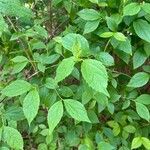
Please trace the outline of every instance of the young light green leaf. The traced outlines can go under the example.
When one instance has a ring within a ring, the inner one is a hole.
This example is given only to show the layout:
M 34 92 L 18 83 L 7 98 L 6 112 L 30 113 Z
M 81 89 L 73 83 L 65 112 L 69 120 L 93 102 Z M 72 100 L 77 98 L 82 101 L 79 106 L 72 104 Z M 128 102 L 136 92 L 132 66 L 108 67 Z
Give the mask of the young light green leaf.
M 84 34 L 86 34 L 92 32 L 97 29 L 98 25 L 99 27 L 99 23 L 100 21 L 99 20 L 95 20 L 93 21 L 88 21 L 85 25 L 84 30 Z
M 61 63 L 59 65 L 56 71 L 56 77 L 55 78 L 56 82 L 59 82 L 63 80 L 68 76 L 70 75 L 74 68 L 75 62 L 73 57 L 71 57 L 69 58 L 63 59 Z
M 142 5 L 142 9 L 147 13 L 150 14 L 150 3 L 143 3 Z
M 119 32 L 117 32 L 113 34 L 114 38 L 118 40 L 119 41 L 126 41 L 126 37 L 124 36 L 125 35 Z
M 144 137 L 140 138 L 142 139 L 142 143 L 147 150 L 149 150 L 150 148 L 150 140 L 148 138 Z
M 126 5 L 123 10 L 124 17 L 125 16 L 132 16 L 137 14 L 141 9 L 140 5 L 137 3 L 131 3 L 127 5 Z
M 78 13 L 79 16 L 83 19 L 88 21 L 92 21 L 97 20 L 101 18 L 100 14 L 95 10 L 93 9 L 84 9 L 79 12 Z
M 61 101 L 59 101 L 57 102 L 51 106 L 48 112 L 48 116 L 47 120 L 48 118 L 49 132 L 52 133 L 54 129 L 60 121 L 63 115 L 63 105 Z
M 83 121 L 90 122 L 89 118 L 88 118 L 86 110 L 83 104 L 76 100 L 71 99 L 68 99 L 64 100 L 65 107 L 69 115 L 76 120 L 81 121 Z
M 136 102 L 146 105 L 150 105 L 150 95 L 148 94 L 144 94 L 140 95 L 140 96 L 136 98 Z
M 120 133 L 121 129 L 120 131 L 120 126 L 117 122 L 113 121 L 109 121 L 107 122 L 110 127 L 113 128 L 113 132 L 114 136 L 116 136 Z
M 136 102 L 136 110 L 139 116 L 144 119 L 148 121 L 149 123 L 150 115 L 148 108 L 144 105 L 140 103 Z
M 148 80 L 149 82 L 149 78 L 150 78 L 148 73 L 143 72 L 139 72 L 133 76 L 130 80 L 127 86 L 130 87 L 135 88 L 145 86 L 143 85 L 147 84 Z
M 81 66 L 81 70 L 83 77 L 90 87 L 91 87 L 96 91 L 100 92 L 108 96 L 109 96 L 109 94 L 106 88 L 107 88 L 108 82 L 108 77 L 106 69 L 104 65 L 99 61 L 90 59 L 85 59 L 87 60 L 84 60 Z M 93 71 L 88 71 L 91 70 Z
M 23 102 L 23 111 L 25 116 L 28 121 L 29 125 L 30 125 L 33 120 L 36 116 L 38 112 L 40 101 L 39 94 L 37 90 L 35 88 L 34 90 L 30 91 L 26 96 Z
M 138 50 L 134 53 L 133 60 L 133 68 L 135 69 L 139 67 L 143 64 L 144 64 L 144 63 L 148 57 L 145 52 L 139 49 L 140 50 Z
M 3 138 L 6 143 L 13 149 L 19 150 L 19 149 L 23 150 L 23 139 L 20 133 L 15 129 L 11 127 L 5 126 L 3 132 Z
M 141 137 L 138 137 L 134 138 L 132 142 L 131 149 L 136 149 L 140 147 L 141 147 L 142 143 L 142 141 Z
M 108 38 L 113 36 L 114 33 L 112 32 L 105 32 L 101 34 L 100 33 L 100 37 L 104 38 Z
M 21 95 L 27 92 L 32 88 L 31 84 L 23 80 L 17 80 L 15 81 L 14 81 L 4 88 L 1 93 L 5 95 L 5 96 L 12 97 L 16 96 Z
M 148 42 L 150 42 L 150 25 L 147 21 L 140 19 L 139 19 L 135 21 L 134 20 L 133 25 L 134 29 L 137 35 L 142 39 Z
M 73 33 L 70 33 L 68 34 L 62 38 L 62 44 L 64 48 L 72 52 L 75 57 L 80 56 L 87 56 L 87 55 L 89 52 L 89 46 L 88 42 L 82 35 Z M 77 46 L 77 50 L 76 48 Z

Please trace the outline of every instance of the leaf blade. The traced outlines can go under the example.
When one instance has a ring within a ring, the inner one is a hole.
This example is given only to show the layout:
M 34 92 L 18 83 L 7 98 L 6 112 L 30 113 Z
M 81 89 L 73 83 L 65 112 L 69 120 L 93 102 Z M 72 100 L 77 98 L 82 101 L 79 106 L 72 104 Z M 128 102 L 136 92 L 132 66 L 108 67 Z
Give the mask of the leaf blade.
M 56 71 L 56 75 L 55 78 L 56 82 L 59 82 L 63 80 L 68 76 L 70 75 L 74 68 L 75 62 L 73 57 L 71 57 L 69 58 L 63 59 L 63 60 L 59 65 Z
M 65 99 L 64 102 L 65 107 L 69 115 L 73 118 L 79 121 L 83 121 L 90 122 L 89 118 L 88 118 L 86 110 L 83 104 L 82 104 L 78 101 L 71 99 Z
M 14 81 L 4 88 L 1 93 L 5 95 L 5 96 L 12 97 L 16 96 L 21 95 L 27 92 L 32 88 L 31 84 L 26 81 L 22 80 L 18 80 Z
M 59 101 L 57 102 L 51 106 L 48 112 L 48 117 L 47 117 L 49 128 L 49 132 L 52 133 L 55 128 L 60 121 L 63 115 L 63 105 L 61 101 Z
M 25 116 L 28 121 L 29 125 L 30 125 L 33 120 L 36 116 L 37 115 L 40 103 L 40 100 L 38 92 L 35 88 L 34 90 L 30 91 L 26 96 L 23 102 L 23 111 Z
M 148 121 L 149 123 L 150 115 L 149 111 L 146 106 L 140 103 L 136 102 L 136 110 L 139 116 L 144 119 Z
M 23 149 L 23 139 L 21 135 L 16 129 L 6 126 L 4 128 L 3 135 L 4 141 L 6 141 L 8 145 L 12 148 L 17 149 Z
M 90 87 L 91 87 L 96 91 L 100 92 L 108 96 L 109 96 L 109 95 L 106 88 L 107 88 L 108 81 L 108 77 L 106 69 L 100 61 L 89 59 L 87 59 L 83 61 L 81 65 L 81 70 L 83 77 Z M 92 70 L 92 72 L 89 72 L 89 70 Z

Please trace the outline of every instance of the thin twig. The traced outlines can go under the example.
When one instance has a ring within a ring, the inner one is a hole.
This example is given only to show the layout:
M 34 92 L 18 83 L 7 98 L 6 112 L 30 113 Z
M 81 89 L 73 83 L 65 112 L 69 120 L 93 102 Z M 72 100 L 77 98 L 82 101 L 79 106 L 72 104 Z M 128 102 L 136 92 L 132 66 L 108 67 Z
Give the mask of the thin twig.
M 104 51 L 104 53 L 107 49 L 107 47 L 108 47 L 111 40 L 112 39 L 109 39 L 105 46 Z
M 36 68 L 34 63 L 32 63 L 32 60 L 29 54 L 26 49 L 22 40 L 18 38 L 19 41 L 23 48 L 25 53 L 27 56 L 27 57 L 29 60 L 34 70 L 35 72 L 36 70 Z M 17 30 L 14 25 L 10 18 L 8 16 L 7 19 L 11 25 L 14 31 L 17 32 Z M 29 45 L 28 43 L 28 48 L 30 48 Z

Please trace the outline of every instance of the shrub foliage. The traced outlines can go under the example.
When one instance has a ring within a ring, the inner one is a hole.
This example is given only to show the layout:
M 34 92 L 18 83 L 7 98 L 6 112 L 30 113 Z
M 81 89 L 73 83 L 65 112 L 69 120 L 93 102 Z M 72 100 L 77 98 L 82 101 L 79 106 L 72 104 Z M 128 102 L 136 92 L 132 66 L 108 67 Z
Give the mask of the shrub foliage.
M 126 150 L 137 149 L 141 150 L 150 149 L 150 89 L 149 85 L 150 75 L 150 65 L 149 61 L 150 51 L 150 5 L 149 1 L 133 0 L 0 0 L 0 104 L 0 150 L 7 150 L 12 149 L 17 150 L 21 149 L 54 150 Z

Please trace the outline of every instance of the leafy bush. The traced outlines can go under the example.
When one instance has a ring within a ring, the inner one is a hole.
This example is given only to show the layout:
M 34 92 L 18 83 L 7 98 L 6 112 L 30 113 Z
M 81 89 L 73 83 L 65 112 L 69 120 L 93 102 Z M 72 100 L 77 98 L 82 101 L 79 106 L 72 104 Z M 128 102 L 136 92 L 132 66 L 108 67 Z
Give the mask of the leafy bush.
M 71 150 L 75 149 L 82 150 L 124 150 L 137 149 L 141 150 L 150 149 L 150 93 L 150 88 L 149 84 L 150 76 L 150 65 L 149 61 L 150 51 L 150 5 L 149 1 L 134 0 L 36 0 L 0 0 L 0 93 L 0 150 L 7 150 L 12 149 L 17 150 L 21 149 L 56 150 Z

